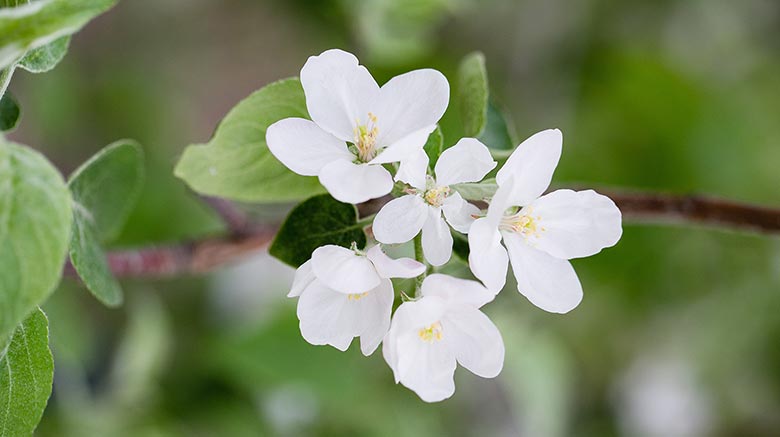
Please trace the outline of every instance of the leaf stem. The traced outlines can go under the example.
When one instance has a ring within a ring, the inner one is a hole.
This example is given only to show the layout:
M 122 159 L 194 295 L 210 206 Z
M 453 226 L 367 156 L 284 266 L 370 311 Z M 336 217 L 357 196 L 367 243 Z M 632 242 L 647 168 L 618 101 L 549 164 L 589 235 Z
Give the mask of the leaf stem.
M 414 252 L 415 260 L 421 263 L 425 264 L 425 263 L 422 245 L 422 231 L 415 236 L 413 240 L 414 246 Z M 415 298 L 419 298 L 421 293 L 421 287 L 424 280 L 427 274 L 427 268 L 422 274 L 415 278 Z

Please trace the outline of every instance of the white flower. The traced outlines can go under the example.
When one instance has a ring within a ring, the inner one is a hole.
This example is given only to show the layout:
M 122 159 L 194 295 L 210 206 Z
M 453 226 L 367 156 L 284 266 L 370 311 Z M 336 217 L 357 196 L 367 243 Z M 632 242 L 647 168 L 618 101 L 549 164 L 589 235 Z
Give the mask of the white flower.
M 422 244 L 425 257 L 430 264 L 438 266 L 447 262 L 451 257 L 453 241 L 449 228 L 442 217 L 442 212 L 451 226 L 459 232 L 467 233 L 476 215 L 480 212 L 477 207 L 467 202 L 456 192 L 451 189 L 450 185 L 467 182 L 478 182 L 497 165 L 485 145 L 473 138 L 463 138 L 455 145 L 442 153 L 435 166 L 435 178 L 426 175 L 428 164 L 428 158 L 422 150 L 413 158 L 403 162 L 395 178 L 409 184 L 414 188 L 409 194 L 390 201 L 382 208 L 375 218 L 373 225 L 373 231 L 377 240 L 386 244 L 395 244 L 409 241 L 422 230 Z
M 590 256 L 617 243 L 622 234 L 621 213 L 612 200 L 591 190 L 582 191 L 558 190 L 542 196 L 549 185 L 561 154 L 563 134 L 556 129 L 539 132 L 520 144 L 497 175 L 498 189 L 490 203 L 486 217 L 476 220 L 470 229 L 469 238 L 470 253 L 469 264 L 472 271 L 489 289 L 498 292 L 505 284 L 508 265 L 510 260 L 518 285 L 518 291 L 543 310 L 556 313 L 565 313 L 576 307 L 582 299 L 582 286 L 568 259 Z M 501 245 L 502 239 L 506 249 Z
M 273 155 L 294 172 L 308 176 L 318 176 L 321 183 L 335 199 L 348 203 L 359 203 L 388 194 L 393 186 L 392 176 L 381 164 L 403 161 L 421 150 L 449 103 L 449 83 L 440 72 L 430 69 L 417 70 L 394 77 L 380 88 L 366 68 L 360 65 L 355 55 L 335 49 L 309 58 L 300 73 L 300 78 L 305 94 L 307 107 L 312 121 L 301 118 L 289 118 L 276 122 L 268 128 L 266 135 L 267 144 Z
M 375 350 L 388 330 L 394 295 L 392 283 L 388 278 L 410 278 L 418 276 L 424 272 L 426 266 L 409 258 L 392 259 L 383 253 L 379 245 L 373 247 L 364 253 L 333 245 L 321 246 L 313 252 L 312 258 L 298 268 L 288 297 L 300 296 L 297 309 L 301 332 L 305 340 L 314 345 L 330 345 L 345 352 L 354 337 L 360 337 L 361 350 L 366 357 Z
M 411 389 L 425 402 L 437 402 L 450 397 L 454 392 L 454 373 L 457 363 L 479 376 L 489 378 L 497 376 L 503 367 L 504 353 L 504 344 L 498 329 L 478 308 L 493 299 L 494 295 L 477 282 L 434 273 L 427 277 L 422 285 L 422 297 L 418 300 L 403 303 L 396 311 L 389 331 L 383 342 L 383 356 L 393 371 L 396 381 Z

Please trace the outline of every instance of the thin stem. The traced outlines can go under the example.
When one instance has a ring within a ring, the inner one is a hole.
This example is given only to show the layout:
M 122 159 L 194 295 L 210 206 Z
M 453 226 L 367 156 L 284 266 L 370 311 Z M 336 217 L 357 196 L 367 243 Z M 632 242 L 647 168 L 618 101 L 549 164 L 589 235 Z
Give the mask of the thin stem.
M 415 236 L 413 241 L 414 247 L 414 252 L 415 260 L 421 263 L 425 264 L 425 263 L 422 245 L 422 233 L 420 232 Z M 427 271 L 415 278 L 415 298 L 420 297 L 422 283 L 427 275 Z

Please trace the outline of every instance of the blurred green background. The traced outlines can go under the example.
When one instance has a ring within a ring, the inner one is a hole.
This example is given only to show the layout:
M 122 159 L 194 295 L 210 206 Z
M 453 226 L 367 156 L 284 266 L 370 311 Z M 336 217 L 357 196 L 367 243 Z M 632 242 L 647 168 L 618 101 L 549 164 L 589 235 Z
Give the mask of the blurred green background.
M 586 292 L 582 305 L 566 316 L 543 313 L 509 287 L 486 310 L 503 334 L 507 350 L 504 370 L 496 380 L 482 380 L 459 368 L 455 397 L 440 404 L 428 405 L 398 385 L 378 352 L 366 360 L 355 348 L 345 353 L 305 343 L 298 331 L 294 301 L 284 297 L 293 271 L 262 253 L 206 277 L 124 282 L 128 303 L 119 310 L 104 309 L 75 281 L 66 279 L 44 308 L 50 317 L 56 368 L 54 393 L 37 433 L 42 436 L 237 436 L 462 435 L 485 436 L 780 436 L 780 244 L 777 239 L 702 229 L 627 224 L 622 242 L 598 256 L 574 262 Z M 683 193 L 696 192 L 780 205 L 780 3 L 773 0 L 589 0 L 585 1 L 435 0 L 125 0 L 74 37 L 68 57 L 52 72 L 40 76 L 19 72 L 10 87 L 24 109 L 20 128 L 10 136 L 44 152 L 66 174 L 102 147 L 120 137 L 135 138 L 145 147 L 148 172 L 145 190 L 119 242 L 121 248 L 220 233 L 221 225 L 211 211 L 170 174 L 185 145 L 206 141 L 222 116 L 244 96 L 272 81 L 297 74 L 308 56 L 336 46 L 356 53 L 381 82 L 411 68 L 436 67 L 453 79 L 460 58 L 476 49 L 485 52 L 494 99 L 512 115 L 519 139 L 551 126 L 564 130 L 564 154 L 553 184 L 630 187 Z M 457 139 L 457 123 L 450 114 L 443 122 L 449 144 Z M 246 207 L 260 217 L 276 216 L 287 207 Z

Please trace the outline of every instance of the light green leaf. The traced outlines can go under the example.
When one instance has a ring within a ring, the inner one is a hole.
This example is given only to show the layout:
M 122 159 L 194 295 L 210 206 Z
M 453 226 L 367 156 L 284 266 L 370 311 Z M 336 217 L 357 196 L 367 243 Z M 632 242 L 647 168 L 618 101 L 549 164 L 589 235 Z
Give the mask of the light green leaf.
M 496 150 L 513 150 L 517 145 L 515 138 L 514 126 L 511 121 L 506 115 L 491 99 L 488 105 L 486 126 L 484 130 L 478 139 L 490 148 Z
M 452 185 L 451 188 L 460 194 L 465 200 L 472 200 L 483 201 L 492 197 L 495 193 L 497 189 L 497 185 L 494 178 L 490 178 L 478 183 L 461 183 Z
M 33 308 L 43 302 L 59 282 L 70 236 L 72 216 L 70 195 L 60 174 L 42 155 L 26 147 L 7 142 L 0 137 L 0 339 L 5 338 L 27 315 Z
M 443 150 L 443 135 L 440 127 L 437 125 L 436 129 L 430 134 L 426 143 L 424 146 L 424 150 L 429 158 L 429 164 L 430 168 L 434 168 L 437 161 Z
M 271 155 L 265 140 L 266 129 L 273 123 L 284 118 L 293 117 L 308 118 L 302 86 L 297 78 L 291 78 L 270 84 L 254 93 L 234 107 L 220 124 L 213 138 L 206 145 L 192 145 L 187 148 L 175 169 L 175 175 L 182 179 L 195 191 L 203 194 L 250 202 L 284 202 L 301 200 L 324 191 L 316 177 L 305 177 L 293 173 Z
M 20 109 L 16 100 L 10 93 L 0 96 L 0 132 L 7 132 L 13 130 L 17 125 L 20 118 Z
M 68 184 L 74 200 L 74 220 L 70 251 L 71 262 L 86 286 L 100 301 L 109 306 L 116 306 L 122 303 L 122 292 L 119 284 L 110 271 L 101 243 L 114 239 L 120 231 L 141 190 L 143 178 L 143 158 L 140 146 L 133 141 L 121 140 L 106 147 L 75 171 Z
M 5 349 L 0 354 L 0 436 L 31 436 L 41 418 L 52 391 L 53 375 L 53 360 L 48 344 L 48 321 L 45 314 L 38 307 L 16 329 Z
M 7 67 L 15 63 L 29 51 L 49 44 L 65 36 L 75 33 L 96 16 L 113 6 L 117 0 L 42 0 L 13 8 L 0 9 L 0 69 Z
M 63 59 L 68 49 L 70 41 L 70 35 L 56 40 L 49 44 L 32 50 L 26 53 L 24 57 L 20 60 L 17 66 L 33 73 L 43 73 L 51 70 Z
M 355 206 L 337 201 L 328 194 L 323 194 L 311 198 L 301 203 L 292 210 L 281 227 L 269 250 L 269 254 L 294 267 L 298 267 L 309 259 L 313 251 L 318 247 L 329 244 L 349 247 L 353 242 L 357 244 L 358 248 L 363 248 L 366 244 L 366 237 L 363 229 L 364 225 L 358 222 L 358 214 Z
M 461 62 L 458 72 L 458 99 L 465 137 L 479 137 L 484 130 L 487 122 L 489 89 L 484 55 L 478 51 L 465 57 Z

